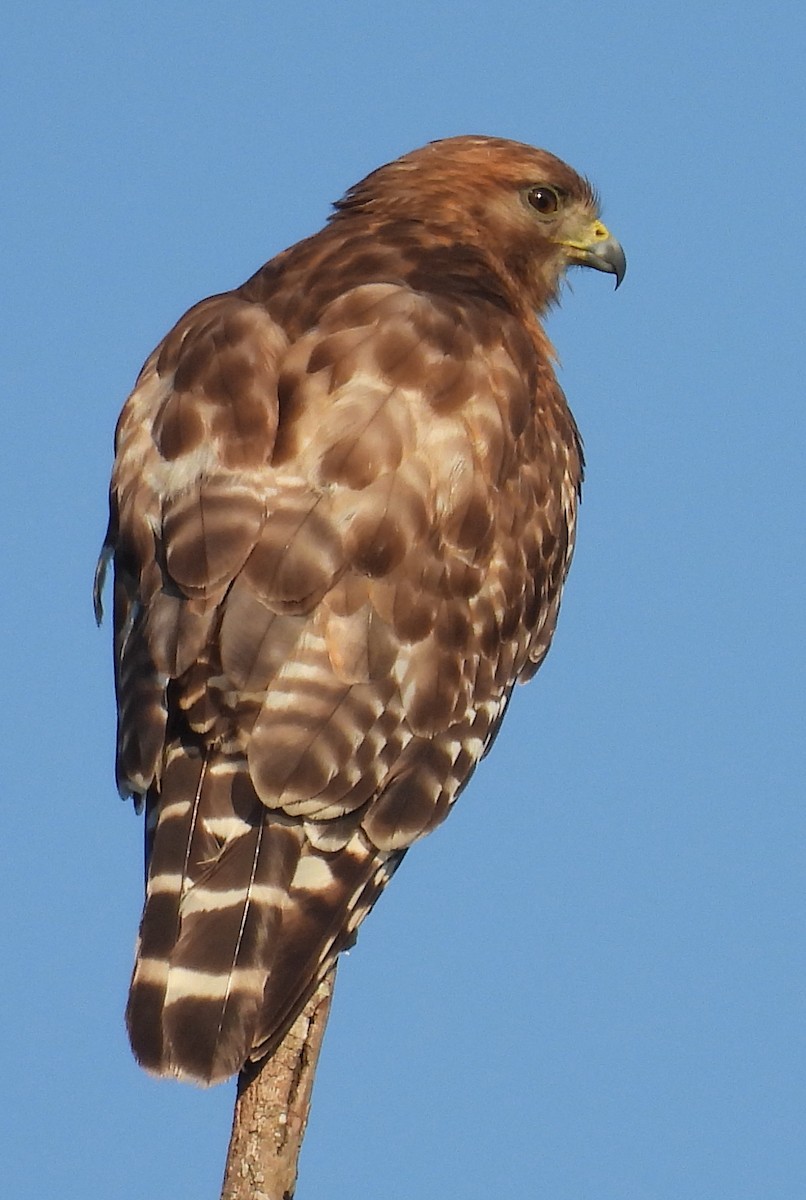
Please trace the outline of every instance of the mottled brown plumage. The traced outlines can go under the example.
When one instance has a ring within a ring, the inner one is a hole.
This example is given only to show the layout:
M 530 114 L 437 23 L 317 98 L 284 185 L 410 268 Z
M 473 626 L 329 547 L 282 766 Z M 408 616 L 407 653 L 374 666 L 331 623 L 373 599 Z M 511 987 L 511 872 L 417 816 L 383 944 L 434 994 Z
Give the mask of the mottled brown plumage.
M 109 531 L 101 568 L 113 556 L 119 783 L 123 793 L 146 801 L 149 858 L 147 895 L 127 1016 L 134 1053 L 147 1069 L 210 1083 L 271 1050 L 324 972 L 347 944 L 408 847 L 442 820 L 494 735 L 515 681 L 531 677 L 549 648 L 572 549 L 583 462 L 578 433 L 552 370 L 552 351 L 537 318 L 555 298 L 564 269 L 575 262 L 623 275 L 624 256 L 599 221 L 592 189 L 566 165 L 545 152 L 497 139 L 469 137 L 434 143 L 376 171 L 348 193 L 323 231 L 277 256 L 241 287 L 191 308 L 147 361 L 118 421 Z

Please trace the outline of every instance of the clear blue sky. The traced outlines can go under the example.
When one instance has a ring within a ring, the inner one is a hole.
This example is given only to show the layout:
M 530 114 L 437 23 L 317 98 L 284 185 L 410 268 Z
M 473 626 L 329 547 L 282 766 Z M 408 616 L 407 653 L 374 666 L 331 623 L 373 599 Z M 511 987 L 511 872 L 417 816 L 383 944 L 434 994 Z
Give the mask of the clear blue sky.
M 555 646 L 538 680 L 519 692 L 499 741 L 446 826 L 412 852 L 342 966 L 302 1163 L 298 1200 L 531 1197 L 541 1200 L 790 1200 L 804 1189 L 804 583 L 804 14 L 802 4 L 474 3 L 31 3 L 5 14 L 0 66 L 4 99 L 2 446 L 4 705 L 2 923 L 0 1193 L 15 1198 L 217 1198 L 234 1089 L 199 1090 L 149 1080 L 130 1059 L 121 1019 L 141 898 L 141 827 L 115 793 L 109 632 L 93 625 L 89 584 L 103 532 L 113 421 L 144 357 L 190 303 L 240 282 L 278 250 L 319 227 L 331 201 L 371 168 L 432 138 L 469 131 L 508 136 L 548 147 L 594 179 L 630 263 L 625 286 L 580 272 L 549 328 L 562 358 L 562 380 L 585 436 L 589 465 L 578 549 Z

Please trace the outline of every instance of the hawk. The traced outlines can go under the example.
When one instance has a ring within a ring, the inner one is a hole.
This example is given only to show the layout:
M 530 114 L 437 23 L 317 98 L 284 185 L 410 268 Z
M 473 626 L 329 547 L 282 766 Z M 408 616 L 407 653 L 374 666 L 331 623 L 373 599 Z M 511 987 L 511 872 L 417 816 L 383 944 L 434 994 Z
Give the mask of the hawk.
M 97 617 L 107 563 L 114 562 L 114 653 L 118 718 L 117 773 L 120 792 L 145 810 L 148 884 L 126 1017 L 134 1054 L 147 1070 L 211 1085 L 270 1053 L 359 926 L 410 846 L 443 821 L 500 726 L 514 683 L 531 678 L 549 649 L 572 553 L 583 462 L 580 437 L 553 370 L 553 350 L 539 322 L 573 264 L 624 277 L 625 253 L 600 220 L 592 186 L 552 154 L 504 139 L 465 135 L 432 143 L 380 168 L 348 191 L 322 230 L 272 259 L 240 287 L 191 307 L 147 360 L 117 423 L 108 530 L 96 578 Z

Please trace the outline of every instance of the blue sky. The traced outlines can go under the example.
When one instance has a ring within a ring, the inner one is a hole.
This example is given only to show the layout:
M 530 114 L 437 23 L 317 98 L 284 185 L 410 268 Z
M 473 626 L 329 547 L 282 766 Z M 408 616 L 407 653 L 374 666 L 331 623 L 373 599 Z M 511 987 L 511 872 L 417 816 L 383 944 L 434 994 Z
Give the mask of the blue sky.
M 538 1200 L 763 1200 L 800 1195 L 804 1176 L 803 603 L 804 599 L 803 234 L 806 18 L 801 5 L 445 3 L 51 4 L 32 2 L 5 17 L 0 61 L 3 95 L 4 437 L 0 446 L 6 723 L 2 746 L 5 817 L 0 1031 L 6 1111 L 0 1190 L 13 1197 L 218 1197 L 233 1096 L 229 1085 L 207 1093 L 147 1079 L 130 1059 L 121 1019 L 141 896 L 141 828 L 115 795 L 109 632 L 93 625 L 89 584 L 103 531 L 113 423 L 144 357 L 187 306 L 240 281 L 271 255 L 321 225 L 331 201 L 370 169 L 434 137 L 480 131 L 545 145 L 591 177 L 603 194 L 605 219 L 628 251 L 628 280 L 616 296 L 605 276 L 579 272 L 549 327 L 590 461 L 578 548 L 554 649 L 536 681 L 518 693 L 499 741 L 446 826 L 413 851 L 342 965 L 319 1075 L 297 1198 L 537 1196 Z

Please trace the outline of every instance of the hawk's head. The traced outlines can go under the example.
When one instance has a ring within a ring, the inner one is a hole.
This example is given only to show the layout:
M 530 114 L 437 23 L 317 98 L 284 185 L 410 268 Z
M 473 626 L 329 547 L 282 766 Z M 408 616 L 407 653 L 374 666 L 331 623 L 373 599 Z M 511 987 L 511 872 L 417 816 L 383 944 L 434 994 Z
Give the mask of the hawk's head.
M 615 275 L 617 288 L 626 273 L 626 259 L 622 248 L 600 219 L 598 199 L 590 183 L 551 153 L 508 140 L 481 136 L 461 136 L 433 142 L 376 170 L 352 188 L 336 206 L 338 214 L 360 212 L 378 225 L 422 223 L 431 237 L 445 243 L 477 246 L 496 262 L 524 294 L 531 307 L 541 311 L 555 298 L 563 275 L 569 266 L 586 266 Z

